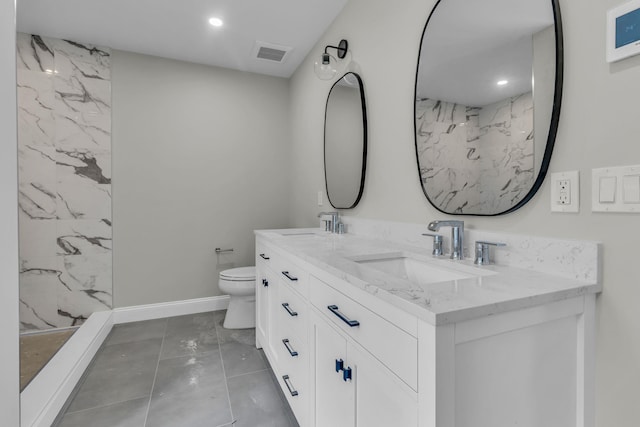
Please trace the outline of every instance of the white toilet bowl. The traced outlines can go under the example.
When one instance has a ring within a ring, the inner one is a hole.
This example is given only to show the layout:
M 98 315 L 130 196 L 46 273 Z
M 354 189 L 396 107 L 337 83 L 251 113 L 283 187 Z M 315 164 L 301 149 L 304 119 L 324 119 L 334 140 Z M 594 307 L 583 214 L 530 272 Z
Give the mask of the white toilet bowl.
M 228 294 L 230 298 L 229 304 L 224 322 L 223 327 L 229 329 L 235 329 L 252 328 L 256 326 L 255 315 L 255 266 L 228 269 L 219 273 L 219 287 L 223 294 Z

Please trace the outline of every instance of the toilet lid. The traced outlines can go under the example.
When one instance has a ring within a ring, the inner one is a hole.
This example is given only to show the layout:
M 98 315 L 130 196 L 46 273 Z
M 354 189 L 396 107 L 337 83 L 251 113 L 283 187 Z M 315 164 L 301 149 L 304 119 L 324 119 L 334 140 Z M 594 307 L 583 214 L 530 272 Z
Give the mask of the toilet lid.
M 247 267 L 242 267 L 224 270 L 225 271 L 220 272 L 220 278 L 229 280 L 242 281 L 250 281 L 255 280 L 256 275 L 254 266 Z

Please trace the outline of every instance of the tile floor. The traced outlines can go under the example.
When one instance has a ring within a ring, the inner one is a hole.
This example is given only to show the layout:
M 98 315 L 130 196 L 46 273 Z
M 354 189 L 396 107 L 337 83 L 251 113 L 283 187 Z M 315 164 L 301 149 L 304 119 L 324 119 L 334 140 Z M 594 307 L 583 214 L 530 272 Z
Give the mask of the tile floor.
M 255 348 L 255 329 L 227 330 L 221 327 L 225 311 L 206 313 L 124 324 L 115 326 L 91 364 L 54 426 L 61 427 L 253 427 L 296 427 L 297 424 L 283 395 L 278 387 L 262 351 Z

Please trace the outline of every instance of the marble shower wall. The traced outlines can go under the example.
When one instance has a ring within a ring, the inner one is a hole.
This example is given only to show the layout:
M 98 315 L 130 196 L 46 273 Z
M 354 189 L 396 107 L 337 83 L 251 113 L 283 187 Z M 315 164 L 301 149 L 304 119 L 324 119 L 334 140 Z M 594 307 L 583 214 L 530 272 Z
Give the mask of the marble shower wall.
M 17 41 L 19 203 L 20 265 L 20 319 L 22 331 L 80 325 L 92 312 L 111 309 L 112 305 L 111 158 L 111 101 L 110 50 L 79 43 L 18 33 Z
M 486 214 L 502 212 L 510 208 L 527 194 L 534 181 L 533 110 L 532 92 L 530 92 L 482 107 L 472 107 L 430 99 L 419 100 L 416 104 L 416 137 L 421 178 L 424 187 L 432 203 L 443 211 L 473 214 Z

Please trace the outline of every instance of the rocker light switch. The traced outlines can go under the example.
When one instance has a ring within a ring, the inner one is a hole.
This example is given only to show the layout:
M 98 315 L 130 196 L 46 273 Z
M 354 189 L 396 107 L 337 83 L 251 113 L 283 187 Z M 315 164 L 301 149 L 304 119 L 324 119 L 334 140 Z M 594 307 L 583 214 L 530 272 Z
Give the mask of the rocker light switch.
M 623 199 L 624 203 L 636 203 L 634 204 L 640 203 L 640 175 L 627 175 L 623 177 Z
M 618 166 L 592 169 L 592 212 L 603 212 L 640 213 L 640 165 L 635 165 L 631 166 Z
M 616 176 L 604 176 L 599 178 L 599 203 L 615 203 L 616 181 Z

